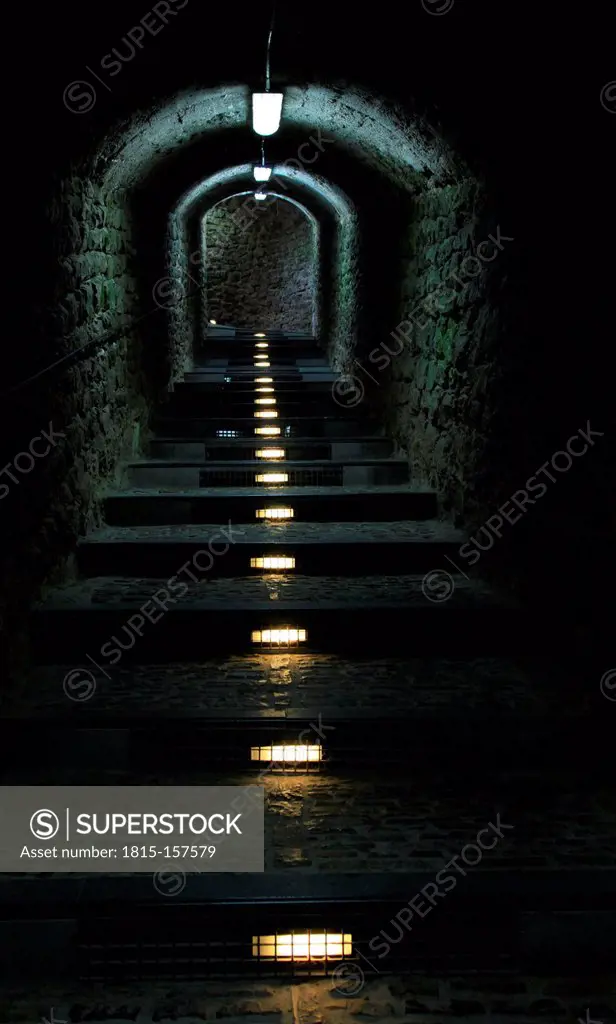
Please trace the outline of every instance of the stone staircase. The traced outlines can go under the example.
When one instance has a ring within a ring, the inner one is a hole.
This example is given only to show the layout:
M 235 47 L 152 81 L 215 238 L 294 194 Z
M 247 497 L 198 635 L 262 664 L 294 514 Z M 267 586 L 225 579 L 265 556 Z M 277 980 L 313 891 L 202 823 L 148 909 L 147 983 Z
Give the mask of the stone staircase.
M 413 963 L 490 969 L 510 962 L 541 943 L 528 923 L 539 907 L 549 915 L 570 907 L 567 886 L 549 873 L 566 862 L 575 869 L 591 866 L 596 833 L 614 856 L 616 837 L 608 819 L 597 818 L 595 838 L 572 844 L 562 828 L 560 778 L 580 730 L 591 720 L 597 740 L 589 778 L 603 770 L 610 733 L 585 691 L 566 681 L 543 625 L 508 597 L 456 569 L 456 553 L 466 536 L 439 518 L 437 496 L 410 481 L 408 465 L 362 406 L 345 408 L 333 399 L 335 376 L 315 340 L 254 330 L 220 342 L 178 385 L 157 418 L 148 456 L 126 465 L 127 487 L 105 499 L 106 525 L 82 540 L 78 550 L 80 581 L 54 590 L 33 614 L 32 637 L 38 661 L 12 715 L 4 756 L 4 782 L 24 784 L 261 784 L 266 787 L 266 875 L 191 875 L 181 903 L 162 900 L 147 876 L 66 876 L 54 878 L 55 898 L 80 937 L 75 960 L 84 979 L 121 978 L 124 954 L 140 978 L 198 976 L 212 968 L 196 949 L 203 944 L 203 914 L 211 915 L 221 933 L 253 935 L 256 909 L 265 929 L 353 920 L 359 948 L 498 812 L 517 829 L 476 873 L 458 909 L 459 926 L 446 936 L 430 922 L 413 948 Z M 323 760 L 309 777 L 304 764 L 257 780 L 250 746 L 292 743 L 309 728 L 320 732 Z M 11 931 L 39 898 L 44 879 L 22 875 L 17 898 L 4 891 L 2 928 Z M 46 965 L 70 957 L 64 931 L 28 932 Z M 554 775 L 538 792 L 536 780 L 549 759 Z M 576 908 L 583 906 L 583 871 L 574 881 Z M 74 689 L 68 681 L 78 668 L 86 685 Z M 256 352 L 268 352 L 267 367 L 255 367 Z M 182 941 L 190 947 L 189 964 L 175 947 Z M 138 966 L 121 948 L 140 949 Z M 289 477 L 271 482 L 255 479 L 270 473 Z M 576 788 L 574 804 L 584 809 L 584 794 Z M 277 433 L 256 434 L 265 425 Z

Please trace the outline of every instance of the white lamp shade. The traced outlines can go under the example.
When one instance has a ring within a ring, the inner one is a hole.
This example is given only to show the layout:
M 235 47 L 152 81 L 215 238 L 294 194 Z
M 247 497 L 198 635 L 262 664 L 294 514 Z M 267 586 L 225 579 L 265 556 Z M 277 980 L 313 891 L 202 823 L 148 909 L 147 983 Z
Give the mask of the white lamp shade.
M 255 200 L 260 201 L 264 201 L 267 197 L 267 193 L 257 191 L 254 195 Z
M 267 181 L 270 179 L 272 172 L 272 168 L 263 166 L 254 166 L 254 178 L 256 181 L 263 182 Z
M 252 97 L 253 117 L 253 129 L 258 136 L 271 136 L 278 130 L 280 123 L 283 97 L 283 93 L 254 93 Z

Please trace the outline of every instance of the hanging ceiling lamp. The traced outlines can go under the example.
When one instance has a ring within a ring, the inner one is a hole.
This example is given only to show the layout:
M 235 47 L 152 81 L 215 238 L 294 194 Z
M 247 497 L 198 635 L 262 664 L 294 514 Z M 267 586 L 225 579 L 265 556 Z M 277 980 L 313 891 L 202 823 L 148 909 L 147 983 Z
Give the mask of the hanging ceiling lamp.
M 272 172 L 272 168 L 265 165 L 264 143 L 262 139 L 261 152 L 261 165 L 254 165 L 253 172 L 255 181 L 260 182 L 265 182 L 270 179 Z
M 280 125 L 283 97 L 283 93 L 271 93 L 270 88 L 270 54 L 275 15 L 275 5 L 274 5 L 268 38 L 266 56 L 265 93 L 252 93 L 252 106 L 253 128 L 256 134 L 265 137 L 275 134 Z

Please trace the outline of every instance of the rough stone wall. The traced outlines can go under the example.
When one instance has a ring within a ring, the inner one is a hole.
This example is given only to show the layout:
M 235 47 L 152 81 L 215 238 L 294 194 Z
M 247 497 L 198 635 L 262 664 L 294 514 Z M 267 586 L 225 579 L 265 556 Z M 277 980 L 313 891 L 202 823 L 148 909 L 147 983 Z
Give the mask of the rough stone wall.
M 177 983 L 168 982 L 68 986 L 50 985 L 38 995 L 15 988 L 0 993 L 0 1024 L 12 1024 L 49 1018 L 52 1005 L 56 1020 L 88 1021 L 92 1024 L 149 1024 L 154 1021 L 187 1024 L 224 1019 L 230 1024 L 240 1020 L 269 1024 L 352 1024 L 361 1021 L 397 1021 L 420 1024 L 435 1020 L 490 1021 L 494 1024 L 533 1024 L 539 1019 L 575 1024 L 590 1019 L 609 1024 L 616 1018 L 615 976 L 591 978 L 534 977 L 504 972 L 494 975 L 473 973 L 468 975 L 432 976 L 415 973 L 411 976 L 383 976 L 361 982 L 361 975 L 350 973 L 335 978 L 290 982 L 284 979 L 250 979 Z
M 350 374 L 358 340 L 358 325 L 361 297 L 359 234 L 356 221 L 343 223 L 340 219 L 334 240 L 332 267 L 333 277 L 331 292 L 333 299 L 332 314 L 327 337 L 329 357 L 334 370 Z
M 470 519 L 482 508 L 489 486 L 484 474 L 486 456 L 499 414 L 499 376 L 503 368 L 503 349 L 507 342 L 508 325 L 499 292 L 506 274 L 507 248 L 516 244 L 487 212 L 478 184 L 470 180 L 428 191 L 416 201 L 412 221 L 407 232 L 403 263 L 400 321 L 367 357 L 380 373 L 386 374 L 389 420 L 395 439 L 408 454 L 414 478 L 438 490 L 445 509 L 459 519 Z
M 245 196 L 239 196 L 218 205 L 207 214 L 205 223 L 206 303 L 208 317 L 223 323 L 231 323 L 241 327 L 259 326 L 267 329 L 284 327 L 290 330 L 312 332 L 316 298 L 317 247 L 312 224 L 295 206 L 282 200 L 266 200 L 250 219 L 235 216 L 245 203 Z
M 170 221 L 168 243 L 166 273 L 155 283 L 153 292 L 155 301 L 165 313 L 168 333 L 168 364 L 169 380 L 174 382 L 182 379 L 185 372 L 192 368 L 195 348 L 200 331 L 200 294 L 203 270 L 201 249 L 198 243 L 198 232 L 194 231 L 182 219 L 174 218 Z
M 141 370 L 139 337 L 124 330 L 133 313 L 136 286 L 131 267 L 132 248 L 131 227 L 125 208 L 90 182 L 75 177 L 62 182 L 48 212 L 54 239 L 42 288 L 47 287 L 44 327 L 32 346 L 31 365 L 39 370 L 73 354 L 72 359 L 17 392 L 9 414 L 10 451 L 5 447 L 9 461 L 20 452 L 45 451 L 47 443 L 33 440 L 53 424 L 54 439 L 46 455 L 32 460 L 34 464 L 24 473 L 13 470 L 16 479 L 3 499 L 3 512 L 12 541 L 3 578 L 6 631 L 17 643 L 27 606 L 45 582 L 69 577 L 77 538 L 100 521 L 100 499 L 105 487 L 115 480 L 120 456 L 137 450 L 147 419 L 146 387 Z

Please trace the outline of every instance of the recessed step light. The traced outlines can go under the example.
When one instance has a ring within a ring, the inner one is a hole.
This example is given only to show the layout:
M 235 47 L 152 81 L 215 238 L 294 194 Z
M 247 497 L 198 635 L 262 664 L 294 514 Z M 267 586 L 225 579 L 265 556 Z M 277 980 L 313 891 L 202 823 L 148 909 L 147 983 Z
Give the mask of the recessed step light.
M 303 744 L 275 744 L 277 745 L 251 747 L 251 761 L 274 763 L 288 763 L 292 764 L 312 762 L 316 763 L 322 761 L 322 748 L 320 744 L 309 745 Z
M 262 411 L 256 411 L 254 414 L 255 418 L 278 418 L 278 410 L 264 410 Z
M 255 483 L 287 483 L 289 479 L 288 473 L 264 473 L 262 474 L 256 474 L 255 479 Z
M 284 628 L 280 629 L 258 630 L 253 631 L 251 635 L 253 643 L 268 645 L 293 645 L 305 642 L 307 638 L 307 634 L 305 629 L 291 628 Z
M 278 962 L 300 962 L 338 960 L 352 956 L 353 949 L 352 934 L 310 931 L 305 933 L 280 934 L 263 936 L 253 936 L 252 948 L 254 957 L 260 960 L 274 960 Z
M 285 458 L 286 453 L 285 449 L 275 448 L 267 448 L 265 449 L 260 449 L 256 450 L 255 455 L 256 458 L 269 459 L 281 459 Z
M 294 511 L 292 508 L 276 507 L 269 507 L 271 508 L 259 509 L 256 510 L 255 515 L 257 519 L 284 520 L 294 518 Z
M 295 557 L 279 556 L 272 557 L 266 556 L 264 557 L 255 557 L 250 559 L 250 564 L 251 568 L 274 570 L 295 569 Z
M 281 429 L 280 427 L 272 426 L 266 427 L 259 427 L 255 428 L 255 434 L 264 436 L 275 436 L 280 435 Z

